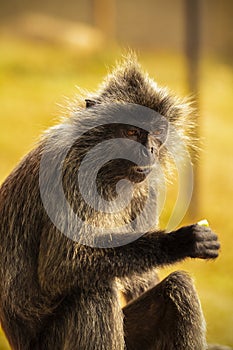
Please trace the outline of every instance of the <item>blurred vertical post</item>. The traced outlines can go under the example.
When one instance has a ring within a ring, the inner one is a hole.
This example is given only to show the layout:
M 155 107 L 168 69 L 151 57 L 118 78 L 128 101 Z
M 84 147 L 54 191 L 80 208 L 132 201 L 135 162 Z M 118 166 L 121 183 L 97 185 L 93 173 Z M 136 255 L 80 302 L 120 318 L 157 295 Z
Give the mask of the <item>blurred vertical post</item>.
M 196 101 L 197 117 L 198 119 L 199 111 L 198 97 L 199 83 L 199 64 L 200 42 L 200 0 L 184 0 L 185 14 L 185 50 L 187 65 L 187 80 L 189 93 L 194 97 Z M 197 162 L 196 158 L 192 155 L 192 159 L 194 166 L 194 186 L 192 198 L 189 209 L 188 214 L 189 218 L 193 219 L 197 219 L 199 214 L 199 171 Z M 197 126 L 195 130 L 196 138 L 199 139 L 199 126 Z M 197 120 L 197 124 L 199 125 L 199 120 Z
M 116 25 L 115 15 L 116 13 L 116 5 L 115 0 L 91 0 L 92 6 L 93 19 L 94 25 L 98 28 L 105 34 L 107 39 L 110 41 L 114 39 L 115 39 Z

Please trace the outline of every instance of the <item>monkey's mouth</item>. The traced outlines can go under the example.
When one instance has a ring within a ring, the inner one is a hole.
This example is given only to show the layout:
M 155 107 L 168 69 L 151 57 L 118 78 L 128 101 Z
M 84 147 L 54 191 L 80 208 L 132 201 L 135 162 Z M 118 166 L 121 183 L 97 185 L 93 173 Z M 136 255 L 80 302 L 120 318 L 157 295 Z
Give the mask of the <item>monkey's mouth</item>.
M 140 166 L 134 167 L 134 169 L 135 173 L 140 174 L 142 174 L 146 176 L 147 175 L 151 172 L 153 167 L 151 166 L 153 165 L 149 165 L 147 166 Z

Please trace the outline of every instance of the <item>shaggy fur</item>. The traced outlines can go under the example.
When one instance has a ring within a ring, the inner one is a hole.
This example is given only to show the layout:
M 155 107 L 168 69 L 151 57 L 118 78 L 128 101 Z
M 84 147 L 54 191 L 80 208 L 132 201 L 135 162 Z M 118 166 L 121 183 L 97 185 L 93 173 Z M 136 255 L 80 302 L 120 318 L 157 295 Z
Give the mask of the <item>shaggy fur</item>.
M 95 247 L 95 239 L 86 244 L 72 240 L 60 232 L 52 223 L 46 212 L 41 199 L 40 183 L 42 175 L 45 184 L 49 179 L 50 170 L 54 164 L 63 174 L 62 180 L 66 198 L 77 215 L 90 224 L 107 228 L 111 238 L 111 229 L 117 225 L 130 221 L 141 211 L 148 193 L 147 181 L 134 181 L 133 197 L 129 205 L 116 214 L 97 212 L 84 202 L 77 185 L 77 171 L 86 153 L 101 140 L 113 137 L 113 126 L 93 128 L 76 140 L 76 135 L 86 128 L 93 126 L 93 122 L 107 116 L 113 109 L 128 103 L 147 107 L 163 115 L 177 130 L 182 140 L 188 144 L 193 144 L 192 128 L 195 117 L 189 104 L 173 96 L 165 89 L 160 87 L 142 71 L 135 59 L 128 57 L 106 79 L 97 92 L 87 96 L 86 109 L 77 105 L 72 107 L 70 117 L 46 132 L 38 146 L 27 155 L 9 176 L 0 188 L 0 321 L 13 350 L 69 350 L 73 349 L 86 350 L 154 349 L 161 350 L 206 350 L 205 324 L 197 294 L 189 277 L 183 272 L 175 272 L 159 283 L 155 268 L 174 263 L 189 257 L 207 259 L 215 259 L 218 255 L 219 244 L 215 234 L 207 227 L 192 225 L 167 234 L 157 228 L 143 233 L 137 240 L 117 247 Z M 125 177 L 118 166 L 110 162 L 98 176 L 98 191 L 105 199 L 112 200 L 116 195 L 115 189 L 116 181 Z M 61 227 L 65 229 L 69 222 L 61 208 L 57 206 L 56 190 L 59 180 L 54 176 L 48 198 Z M 155 228 L 157 224 L 156 209 L 156 192 L 160 182 L 154 178 L 154 206 L 150 216 L 154 216 Z M 129 303 L 121 309 L 118 289 L 124 292 Z M 61 163 L 63 149 L 69 144 L 70 140 L 75 140 L 66 157 L 65 162 Z M 162 148 L 158 159 L 164 164 L 170 159 Z M 79 233 L 79 237 L 86 239 L 85 227 Z M 85 180 L 88 187 L 90 174 L 86 172 Z M 39 165 L 43 156 L 43 169 Z M 173 144 L 179 150 L 179 145 Z

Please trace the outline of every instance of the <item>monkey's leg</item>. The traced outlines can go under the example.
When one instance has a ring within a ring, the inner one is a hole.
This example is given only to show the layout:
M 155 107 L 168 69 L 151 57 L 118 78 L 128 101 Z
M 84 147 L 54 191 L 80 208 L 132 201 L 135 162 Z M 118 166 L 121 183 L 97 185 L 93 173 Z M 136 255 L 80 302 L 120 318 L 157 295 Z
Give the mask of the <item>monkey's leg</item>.
M 40 335 L 31 343 L 30 350 L 119 350 L 124 350 L 124 340 L 123 327 L 122 310 L 117 302 L 117 294 L 114 299 L 104 287 L 100 290 L 94 289 L 84 293 L 75 294 L 66 297 L 57 309 L 51 316 Z
M 205 323 L 197 294 L 195 290 L 191 279 L 185 272 L 174 272 L 156 286 L 145 293 L 124 307 L 123 312 L 125 317 L 124 322 L 125 339 L 127 350 L 138 350 L 142 349 L 159 350 L 202 350 L 206 349 L 205 330 Z

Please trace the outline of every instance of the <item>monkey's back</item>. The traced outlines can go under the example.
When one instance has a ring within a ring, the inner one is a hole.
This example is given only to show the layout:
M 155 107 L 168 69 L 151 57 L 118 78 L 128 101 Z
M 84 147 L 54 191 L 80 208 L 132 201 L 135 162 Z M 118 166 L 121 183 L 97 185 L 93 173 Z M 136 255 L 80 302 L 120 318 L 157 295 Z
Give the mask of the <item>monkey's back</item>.
M 27 155 L 8 177 L 0 188 L 0 218 L 1 222 L 0 229 L 0 303 L 1 303 L 0 310 L 9 304 L 13 308 L 20 308 L 24 305 L 25 310 L 32 297 L 38 293 L 37 266 L 40 239 L 43 223 L 42 215 L 43 211 L 39 190 L 39 160 L 40 146 Z

